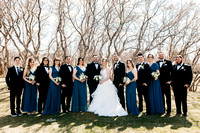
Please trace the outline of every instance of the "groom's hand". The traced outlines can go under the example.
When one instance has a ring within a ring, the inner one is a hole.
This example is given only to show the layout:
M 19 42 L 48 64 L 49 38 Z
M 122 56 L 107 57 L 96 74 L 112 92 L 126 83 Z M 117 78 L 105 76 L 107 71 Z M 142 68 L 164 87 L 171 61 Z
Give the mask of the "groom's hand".
M 66 87 L 67 87 L 64 83 L 62 86 L 63 88 Z
M 123 84 L 119 84 L 119 88 L 121 86 L 123 86 Z
M 146 85 L 148 84 L 144 83 L 141 85 L 148 86 Z

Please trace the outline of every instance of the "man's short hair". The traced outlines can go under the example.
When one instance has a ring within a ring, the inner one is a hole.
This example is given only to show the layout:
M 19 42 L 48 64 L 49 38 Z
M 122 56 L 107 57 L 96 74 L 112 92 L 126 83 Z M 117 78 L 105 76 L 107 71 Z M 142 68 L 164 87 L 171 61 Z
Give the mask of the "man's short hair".
M 71 56 L 65 56 L 65 59 L 69 58 L 67 57 L 71 58 Z
M 140 52 L 137 56 L 137 57 L 140 56 L 144 57 L 145 56 L 141 53 Z
M 17 59 L 21 60 L 22 59 L 18 56 L 14 58 L 14 61 Z

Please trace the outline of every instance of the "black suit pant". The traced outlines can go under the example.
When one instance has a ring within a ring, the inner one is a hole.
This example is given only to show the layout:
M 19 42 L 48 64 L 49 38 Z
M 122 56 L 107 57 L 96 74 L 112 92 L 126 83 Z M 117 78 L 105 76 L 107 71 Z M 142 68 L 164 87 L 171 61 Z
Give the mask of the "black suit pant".
M 165 102 L 166 100 L 167 108 L 167 113 L 171 113 L 171 96 L 170 85 L 163 82 L 162 84 L 161 82 L 161 88 L 163 100 L 163 104 L 165 108 Z
M 150 104 L 149 95 L 149 87 L 147 86 L 141 85 L 137 85 L 138 96 L 139 100 L 139 111 L 142 112 L 143 110 L 143 97 L 144 95 L 144 99 L 146 104 L 146 110 L 147 114 L 150 114 L 151 112 Z
M 16 104 L 17 104 L 16 108 L 17 112 L 20 112 L 21 96 L 22 92 L 22 88 L 14 88 L 10 89 L 10 107 L 12 115 L 14 112 L 15 114 L 15 98 L 16 100 Z

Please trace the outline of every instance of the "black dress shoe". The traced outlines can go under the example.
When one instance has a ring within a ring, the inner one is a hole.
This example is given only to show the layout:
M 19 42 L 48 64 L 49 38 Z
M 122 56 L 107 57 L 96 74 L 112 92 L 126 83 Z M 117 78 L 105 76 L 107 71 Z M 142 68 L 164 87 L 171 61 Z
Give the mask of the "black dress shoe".
M 152 114 L 150 113 L 145 113 L 145 116 Z
M 64 110 L 66 111 L 61 112 L 63 113 L 67 113 L 69 111 Z
M 21 111 L 17 111 L 17 116 L 22 116 L 22 115 Z
M 14 112 L 10 114 L 12 117 L 16 117 L 18 115 Z
M 184 113 L 183 116 L 187 116 L 187 113 Z
M 167 112 L 167 115 L 170 115 L 171 112 Z

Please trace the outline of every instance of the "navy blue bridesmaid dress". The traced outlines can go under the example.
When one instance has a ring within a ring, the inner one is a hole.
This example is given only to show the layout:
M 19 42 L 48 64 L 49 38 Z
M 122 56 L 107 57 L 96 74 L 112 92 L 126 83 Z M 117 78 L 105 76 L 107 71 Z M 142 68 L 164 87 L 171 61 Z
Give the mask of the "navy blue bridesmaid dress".
M 31 84 L 25 81 L 25 86 L 23 94 L 22 103 L 21 111 L 22 110 L 24 112 L 33 112 L 37 111 L 38 107 L 37 109 L 37 91 L 36 84 Z M 35 75 L 36 71 L 32 72 L 31 70 L 29 74 L 30 75 L 36 76 Z
M 154 114 L 163 114 L 164 112 L 163 100 L 162 95 L 160 83 L 159 79 L 155 80 L 152 76 L 151 82 L 149 88 L 149 96 L 151 109 L 151 113 Z M 155 72 L 160 69 L 159 68 L 159 67 L 157 63 L 154 63 L 150 66 L 151 72 Z
M 60 112 L 61 104 L 60 105 L 61 99 L 61 90 L 60 85 L 56 85 L 51 79 L 50 81 L 47 97 L 46 101 L 45 108 L 42 114 L 44 115 L 49 114 L 58 114 Z M 60 77 L 59 74 L 59 72 L 55 67 L 51 66 L 52 70 L 52 76 L 53 78 Z
M 127 85 L 126 86 L 126 96 L 127 112 L 130 114 L 137 115 L 141 114 L 140 113 L 137 106 L 136 95 L 136 81 L 135 81 L 133 82 L 132 82 Z M 130 72 L 126 73 L 127 77 L 131 80 L 134 79 L 134 75 L 131 70 Z
M 86 112 L 87 110 L 87 88 L 86 81 L 83 83 L 75 79 L 74 82 L 73 92 L 72 96 L 72 100 L 71 111 L 74 112 L 81 112 L 79 111 Z M 77 66 L 76 65 L 77 74 L 76 72 L 76 77 L 79 78 L 79 76 L 83 73 L 85 73 L 85 71 L 84 71 L 80 68 Z

